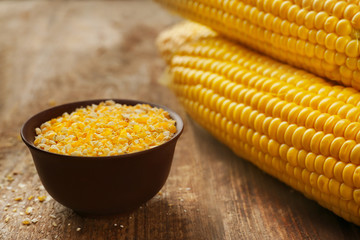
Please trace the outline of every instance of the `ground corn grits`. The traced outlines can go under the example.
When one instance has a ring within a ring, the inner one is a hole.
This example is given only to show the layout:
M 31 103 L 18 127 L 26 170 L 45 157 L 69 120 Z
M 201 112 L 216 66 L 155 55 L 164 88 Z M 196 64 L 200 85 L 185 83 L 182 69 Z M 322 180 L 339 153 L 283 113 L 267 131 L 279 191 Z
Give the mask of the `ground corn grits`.
M 35 129 L 36 133 L 34 144 L 39 148 L 50 152 L 68 155 L 79 156 L 109 156 L 135 152 L 151 148 L 161 144 L 169 140 L 176 131 L 175 121 L 169 117 L 169 113 L 162 109 L 152 107 L 146 104 L 140 104 L 133 106 L 122 105 L 110 100 L 96 105 L 95 104 L 83 108 L 79 108 L 70 114 L 65 113 L 61 116 L 44 123 L 40 127 Z

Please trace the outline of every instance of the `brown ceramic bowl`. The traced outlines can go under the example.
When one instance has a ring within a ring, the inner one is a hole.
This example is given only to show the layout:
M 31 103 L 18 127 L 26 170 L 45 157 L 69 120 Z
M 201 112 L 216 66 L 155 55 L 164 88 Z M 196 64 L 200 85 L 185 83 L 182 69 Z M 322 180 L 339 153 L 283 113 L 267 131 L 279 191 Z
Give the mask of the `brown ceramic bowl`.
M 21 136 L 31 153 L 39 176 L 45 188 L 54 199 L 65 206 L 83 215 L 102 215 L 128 212 L 137 208 L 157 194 L 167 180 L 171 166 L 176 143 L 183 130 L 183 122 L 179 115 L 166 107 L 141 101 L 112 99 L 117 103 L 131 105 L 143 103 L 166 110 L 176 122 L 177 132 L 169 141 L 153 148 L 139 152 L 115 156 L 101 157 L 88 157 L 61 155 L 42 150 L 34 146 L 33 142 L 35 138 L 35 128 L 40 126 L 41 124 L 66 112 L 70 113 L 77 108 L 93 104 L 97 104 L 107 99 L 100 99 L 66 104 L 54 107 L 39 113 L 30 118 L 23 126 L 21 130 Z

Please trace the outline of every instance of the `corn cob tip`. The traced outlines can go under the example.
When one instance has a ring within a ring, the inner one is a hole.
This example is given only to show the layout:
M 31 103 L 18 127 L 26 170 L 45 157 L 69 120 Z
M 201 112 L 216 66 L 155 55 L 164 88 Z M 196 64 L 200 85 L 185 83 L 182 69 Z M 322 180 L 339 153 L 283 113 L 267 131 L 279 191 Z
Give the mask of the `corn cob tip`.
M 217 36 L 217 34 L 209 28 L 203 26 L 194 22 L 188 21 L 184 21 L 179 23 L 175 26 L 171 27 L 164 31 L 160 33 L 156 40 L 156 44 L 159 51 L 161 55 L 167 63 L 169 63 L 172 55 L 180 46 L 186 42 L 197 40 L 200 38 L 213 37 Z M 178 30 L 179 28 L 183 29 L 179 32 Z M 176 38 L 173 37 L 174 34 L 176 34 Z

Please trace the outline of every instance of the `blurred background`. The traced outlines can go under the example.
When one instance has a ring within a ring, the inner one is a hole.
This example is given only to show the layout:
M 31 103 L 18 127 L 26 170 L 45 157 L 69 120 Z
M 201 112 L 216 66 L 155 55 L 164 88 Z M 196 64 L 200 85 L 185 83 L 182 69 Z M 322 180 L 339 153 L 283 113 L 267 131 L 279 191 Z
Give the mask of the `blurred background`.
M 159 56 L 155 44 L 156 37 L 160 31 L 179 20 L 160 7 L 154 2 L 150 0 L 107 1 L 0 1 L 0 102 L 1 112 L 14 113 L 3 115 L 3 119 L 15 115 L 32 105 L 34 112 L 49 106 L 77 100 L 96 98 L 130 98 L 161 102 L 167 99 L 157 81 L 165 65 L 163 61 Z M 154 94 L 147 94 L 150 90 Z
M 358 227 L 345 221 L 282 183 L 266 174 L 248 162 L 241 159 L 197 125 L 187 116 L 171 90 L 159 83 L 167 66 L 158 53 L 155 41 L 161 31 L 181 20 L 163 9 L 152 0 L 120 0 L 114 1 L 26 0 L 12 1 L 0 1 L 0 239 L 85 239 L 152 239 L 189 239 L 193 240 L 228 239 L 360 239 L 360 232 Z M 185 128 L 177 146 L 171 171 L 168 180 L 159 194 L 139 209 L 129 214 L 104 218 L 83 218 L 53 200 L 43 188 L 29 153 L 19 136 L 20 127 L 30 116 L 49 107 L 68 102 L 98 98 L 126 98 L 142 100 L 164 105 L 178 112 L 185 120 Z M 21 223 L 27 218 L 38 220 L 28 226 Z M 31 215 L 24 214 L 25 207 L 34 207 Z M 46 200 L 42 203 L 35 199 L 39 196 L 45 196 Z

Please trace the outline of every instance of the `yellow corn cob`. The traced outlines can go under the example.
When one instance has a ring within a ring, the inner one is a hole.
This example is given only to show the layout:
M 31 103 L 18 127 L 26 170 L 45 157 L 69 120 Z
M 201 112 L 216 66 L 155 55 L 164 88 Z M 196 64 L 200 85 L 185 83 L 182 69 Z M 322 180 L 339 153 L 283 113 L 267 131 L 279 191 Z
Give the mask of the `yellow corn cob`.
M 161 34 L 158 40 L 158 46 L 169 61 L 170 85 L 189 114 L 194 119 L 230 148 L 238 155 L 250 161 L 266 172 L 274 176 L 345 219 L 360 225 L 360 94 L 355 89 L 336 86 L 314 75 L 255 53 L 218 36 L 212 31 L 194 23 L 186 23 Z
M 319 0 L 236 0 L 155 0 L 169 9 L 185 17 L 206 25 L 217 31 L 250 47 L 277 59 L 307 70 L 319 75 L 360 90 L 360 48 L 359 44 L 360 30 L 360 10 L 359 1 Z

